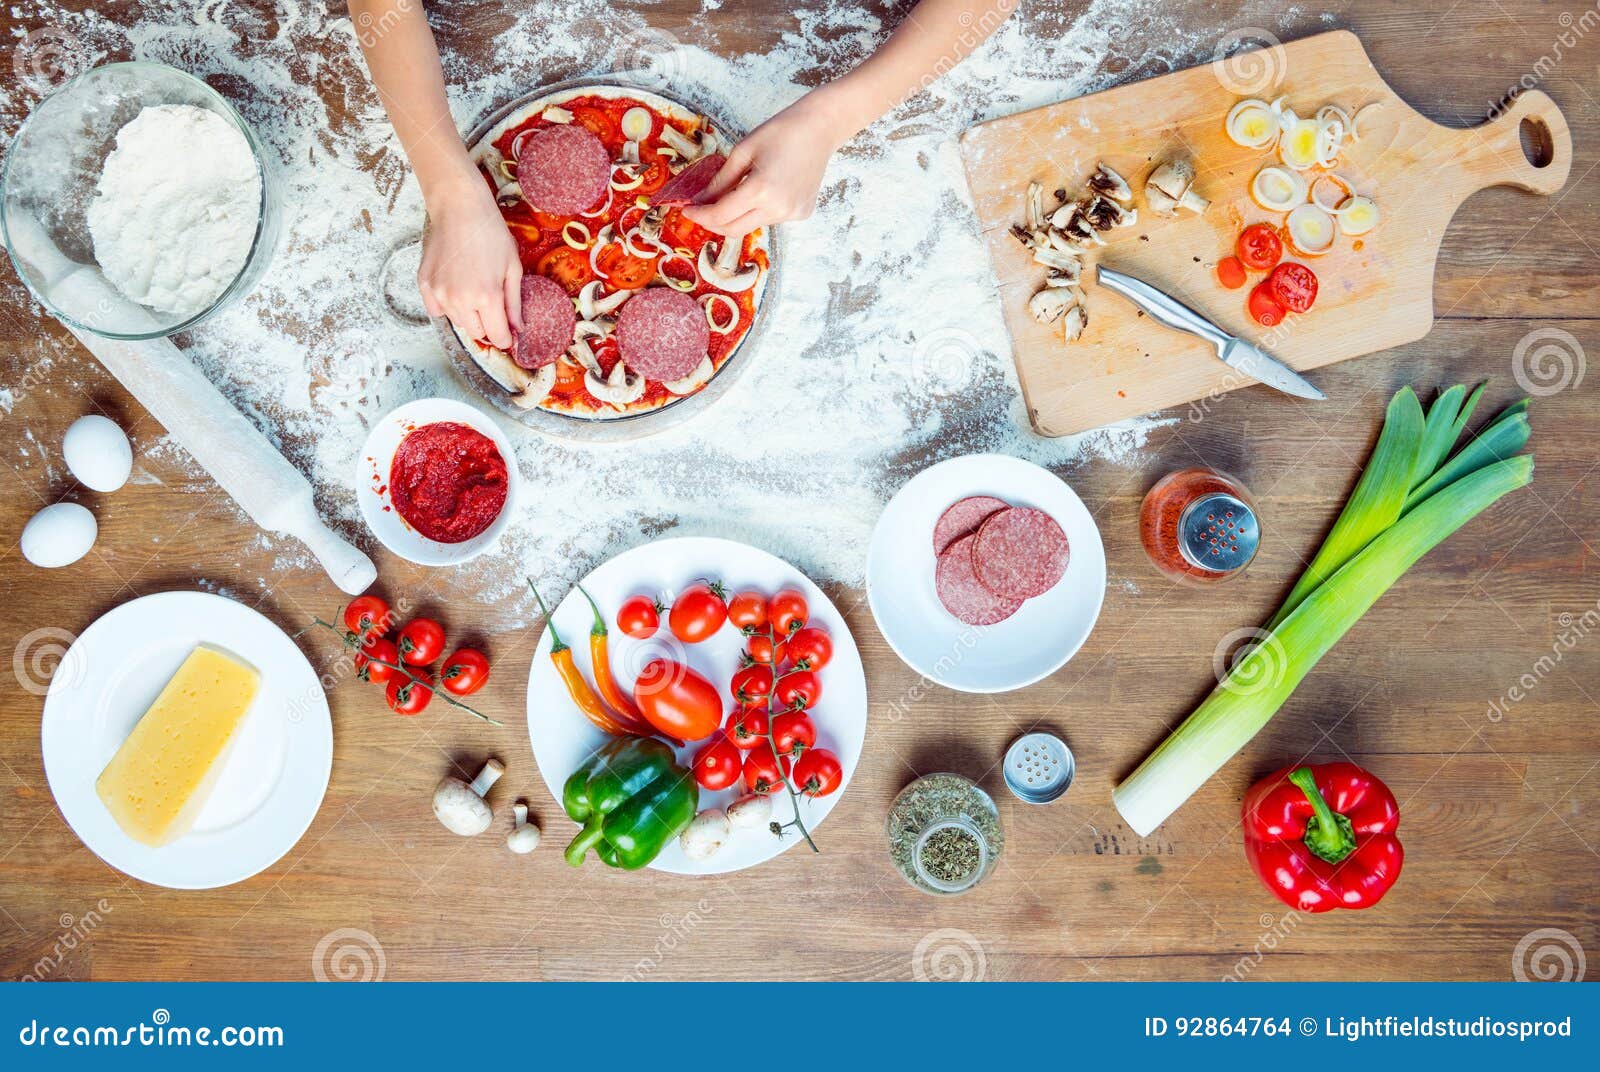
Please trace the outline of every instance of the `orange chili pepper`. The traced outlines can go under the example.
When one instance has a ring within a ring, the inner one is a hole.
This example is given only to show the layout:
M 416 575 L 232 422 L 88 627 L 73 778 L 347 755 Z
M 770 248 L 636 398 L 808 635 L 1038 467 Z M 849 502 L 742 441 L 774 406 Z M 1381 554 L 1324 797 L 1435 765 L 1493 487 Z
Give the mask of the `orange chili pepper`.
M 608 654 L 608 632 L 603 617 L 591 596 L 579 585 L 579 589 L 589 603 L 594 615 L 594 624 L 591 629 L 590 638 L 591 662 L 599 694 L 624 725 L 636 726 L 645 734 L 653 733 L 630 698 L 619 689 L 611 672 Z
M 552 636 L 551 659 L 572 700 L 593 725 L 610 735 L 631 735 L 630 731 L 614 718 L 597 697 L 575 664 L 570 647 L 562 641 L 555 629 L 552 617 L 535 588 L 534 593 Z

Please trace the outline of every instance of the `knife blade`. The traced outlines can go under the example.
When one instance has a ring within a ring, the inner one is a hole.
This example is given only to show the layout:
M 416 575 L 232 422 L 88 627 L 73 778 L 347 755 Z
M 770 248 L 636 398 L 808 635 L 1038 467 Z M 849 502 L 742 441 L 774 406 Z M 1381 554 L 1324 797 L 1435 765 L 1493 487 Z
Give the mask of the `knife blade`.
M 1142 308 L 1154 319 L 1168 327 L 1193 335 L 1211 344 L 1216 350 L 1218 359 L 1252 379 L 1292 396 L 1315 400 L 1325 400 L 1325 395 L 1288 366 L 1248 341 L 1231 335 L 1183 303 L 1140 279 L 1102 266 L 1097 269 L 1097 277 L 1100 283 Z

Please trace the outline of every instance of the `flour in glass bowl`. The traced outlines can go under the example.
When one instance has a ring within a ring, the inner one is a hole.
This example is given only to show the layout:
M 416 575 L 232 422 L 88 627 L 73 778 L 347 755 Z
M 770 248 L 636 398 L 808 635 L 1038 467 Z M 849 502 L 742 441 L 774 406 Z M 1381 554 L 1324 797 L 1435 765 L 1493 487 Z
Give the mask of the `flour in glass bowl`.
M 214 303 L 241 272 L 252 245 L 260 215 L 262 179 L 251 147 L 236 126 L 217 113 L 191 105 L 147 106 L 117 133 L 114 150 L 107 156 L 87 219 L 97 262 L 114 285 L 133 301 L 182 316 L 199 313 Z

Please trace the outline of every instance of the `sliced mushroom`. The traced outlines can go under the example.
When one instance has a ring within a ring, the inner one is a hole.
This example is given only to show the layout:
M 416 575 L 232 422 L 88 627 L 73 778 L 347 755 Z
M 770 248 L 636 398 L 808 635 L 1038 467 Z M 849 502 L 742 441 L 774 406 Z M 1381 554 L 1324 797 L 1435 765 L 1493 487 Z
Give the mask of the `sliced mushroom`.
M 715 371 L 710 357 L 706 355 L 688 375 L 679 379 L 662 381 L 663 387 L 671 393 L 680 396 L 690 394 L 709 380 Z
M 1051 268 L 1066 272 L 1076 273 L 1081 267 L 1081 263 L 1074 253 L 1049 247 L 1034 248 L 1033 258 L 1036 262 Z
M 1064 333 L 1065 341 L 1069 343 L 1077 341 L 1081 336 L 1088 323 L 1088 314 L 1086 308 L 1083 304 L 1079 303 L 1070 307 L 1066 312 L 1064 319 Z
M 743 292 L 753 287 L 760 275 L 760 265 L 753 264 L 741 269 L 738 264 L 743 244 L 744 235 L 727 235 L 713 258 L 709 243 L 702 245 L 697 265 L 700 276 L 722 290 L 731 293 Z
M 1043 225 L 1044 218 L 1043 199 L 1043 186 L 1037 182 L 1030 182 L 1027 192 L 1025 211 L 1027 229 L 1031 231 L 1040 229 Z
M 620 289 L 613 294 L 602 297 L 597 296 L 604 283 L 594 280 L 584 286 L 579 293 L 577 304 L 579 316 L 586 321 L 593 321 L 597 318 L 616 312 L 633 292 L 626 289 Z
M 1183 158 L 1163 162 L 1154 169 L 1145 181 L 1145 194 L 1152 210 L 1164 216 L 1176 215 L 1180 208 L 1201 214 L 1208 208 L 1210 202 L 1191 189 L 1196 175 L 1193 165 Z
M 644 213 L 637 226 L 637 230 L 645 238 L 658 244 L 660 243 L 666 209 L 659 206 L 653 206 Z
M 1078 300 L 1076 292 L 1072 288 L 1047 286 L 1032 296 L 1029 302 L 1029 312 L 1037 322 L 1043 325 L 1050 325 L 1063 317 L 1069 309 L 1077 306 Z
M 1070 267 L 1051 268 L 1046 277 L 1046 285 L 1052 287 L 1074 287 L 1079 284 L 1081 277 L 1081 263 L 1075 259 L 1070 262 Z
M 692 137 L 683 133 L 670 123 L 665 123 L 661 133 L 661 141 L 673 150 L 686 164 L 698 159 L 713 150 L 715 143 L 714 135 L 707 137 L 708 131 L 704 125 L 697 129 Z
M 542 118 L 550 123 L 561 124 L 570 124 L 574 118 L 573 113 L 558 106 L 549 106 L 542 113 Z
M 1084 217 L 1096 231 L 1103 231 L 1131 226 L 1137 221 L 1137 211 L 1104 196 L 1096 195 L 1085 208 Z
M 631 373 L 619 359 L 608 376 L 602 379 L 595 370 L 586 371 L 584 379 L 586 389 L 596 398 L 613 406 L 622 407 L 638 400 L 644 394 L 646 383 L 643 376 Z
M 474 346 L 472 352 L 475 361 L 484 372 L 509 394 L 512 403 L 522 409 L 532 409 L 548 396 L 556 381 L 556 369 L 553 363 L 534 370 L 527 370 L 516 364 L 509 355 L 497 348 L 484 349 Z
M 1103 162 L 1100 162 L 1087 181 L 1089 189 L 1105 197 L 1124 203 L 1131 203 L 1133 195 L 1131 188 L 1122 176 Z

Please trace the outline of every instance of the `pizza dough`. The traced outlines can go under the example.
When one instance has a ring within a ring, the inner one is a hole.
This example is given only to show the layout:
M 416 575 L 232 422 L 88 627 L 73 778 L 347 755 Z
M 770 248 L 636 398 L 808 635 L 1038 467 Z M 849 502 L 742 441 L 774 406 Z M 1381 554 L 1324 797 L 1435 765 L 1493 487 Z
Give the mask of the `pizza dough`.
M 961 537 L 975 532 L 984 520 L 993 514 L 1010 506 L 1005 501 L 991 496 L 971 496 L 957 501 L 945 510 L 938 520 L 933 531 L 933 546 L 935 555 L 941 554 L 954 542 Z
M 521 282 L 522 330 L 516 337 L 514 360 L 524 369 L 538 369 L 555 361 L 571 345 L 576 325 L 576 314 L 573 302 L 562 287 L 547 277 L 529 273 L 524 275 Z
M 710 331 L 704 309 L 695 299 L 686 294 L 666 286 L 655 286 L 639 291 L 623 305 L 616 323 L 615 334 L 622 359 L 627 367 L 649 379 L 663 381 L 680 379 L 690 374 L 707 357 L 710 340 Z
M 998 594 L 986 586 L 976 574 L 974 552 L 977 536 L 970 534 L 956 539 L 937 559 L 935 575 L 935 590 L 941 602 L 950 613 L 965 624 L 976 626 L 991 625 L 1007 619 L 1021 607 L 1023 601 Z
M 611 155 L 597 136 L 581 126 L 569 124 L 546 127 L 523 139 L 517 161 L 517 179 L 524 199 L 535 208 L 551 214 L 574 214 L 594 209 L 608 193 L 611 175 Z
M 1059 524 L 1047 513 L 1030 507 L 1012 507 L 990 515 L 979 527 L 974 537 L 973 562 L 979 581 L 999 597 L 1022 600 L 1043 594 L 1061 580 L 1065 573 L 1069 556 L 1068 541 Z
M 665 183 L 649 201 L 653 206 L 670 208 L 691 205 L 697 203 L 701 195 L 710 185 L 727 160 L 721 153 L 712 153 L 695 161 Z

